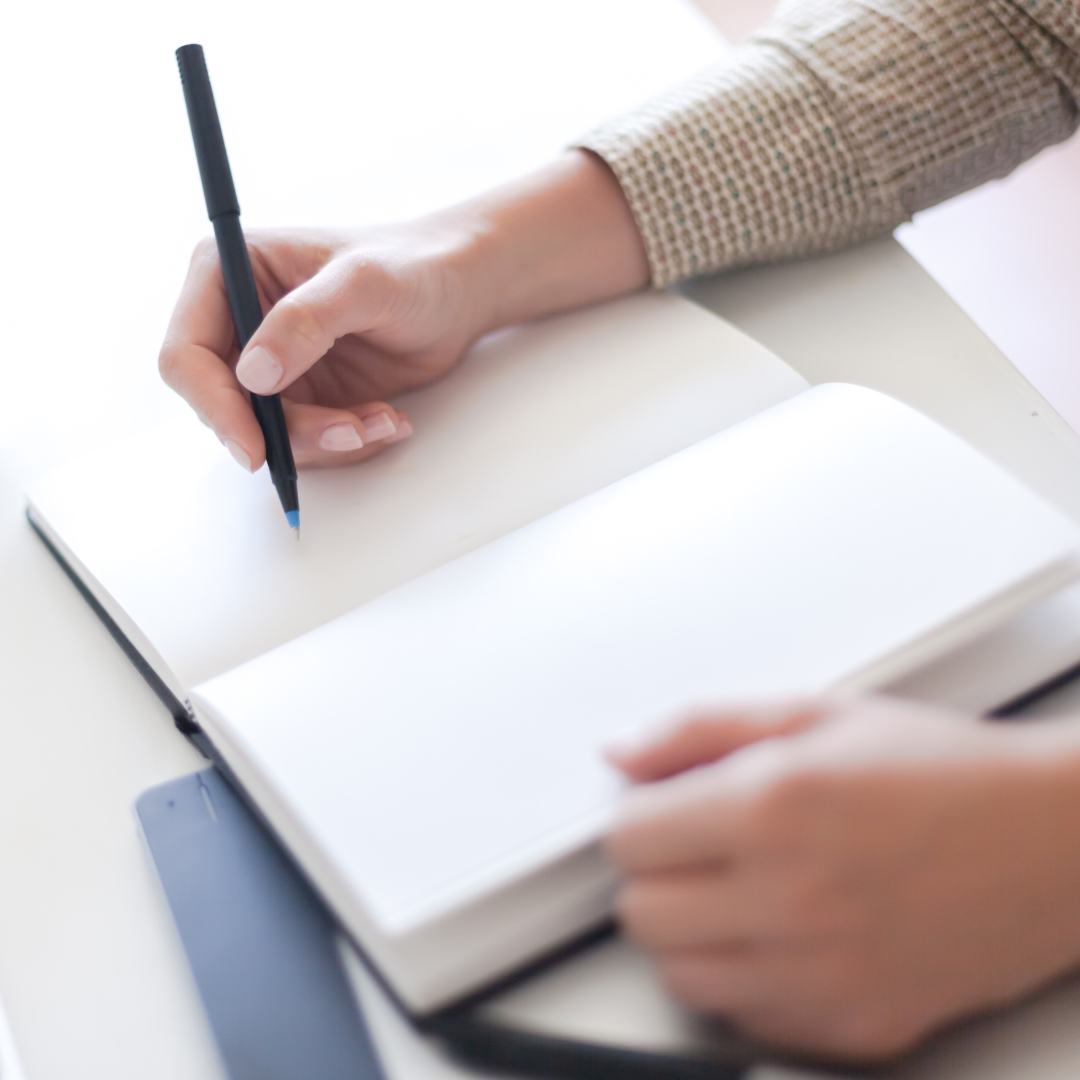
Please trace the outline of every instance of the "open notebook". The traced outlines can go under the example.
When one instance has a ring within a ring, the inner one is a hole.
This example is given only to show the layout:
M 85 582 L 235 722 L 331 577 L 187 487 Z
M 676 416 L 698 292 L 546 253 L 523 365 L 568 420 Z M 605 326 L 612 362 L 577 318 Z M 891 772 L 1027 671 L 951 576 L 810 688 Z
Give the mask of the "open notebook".
M 609 912 L 613 880 L 596 847 L 620 788 L 599 750 L 610 738 L 698 703 L 748 695 L 886 684 L 984 632 L 1076 577 L 1076 527 L 987 460 L 921 415 L 875 392 L 840 385 L 810 389 L 795 372 L 725 323 L 674 296 L 640 296 L 488 339 L 453 377 L 406 400 L 418 435 L 359 468 L 302 477 L 303 543 L 293 543 L 265 477 L 247 478 L 194 426 L 183 428 L 155 461 L 132 457 L 127 447 L 45 478 L 29 490 L 31 518 L 178 699 L 191 695 L 200 725 L 353 935 L 410 1011 L 432 1013 L 603 921 Z

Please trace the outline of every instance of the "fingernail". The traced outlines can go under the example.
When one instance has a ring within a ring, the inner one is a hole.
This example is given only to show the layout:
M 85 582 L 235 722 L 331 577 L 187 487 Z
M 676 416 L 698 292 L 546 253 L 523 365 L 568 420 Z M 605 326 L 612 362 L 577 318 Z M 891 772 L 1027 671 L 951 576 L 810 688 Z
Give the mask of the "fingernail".
M 362 438 L 353 426 L 347 423 L 340 423 L 325 429 L 320 438 L 319 445 L 321 449 L 339 452 L 355 450 L 361 448 L 364 444 Z
M 240 445 L 236 442 L 232 440 L 224 440 L 224 444 L 235 461 L 249 473 L 252 471 L 252 463 L 250 458 Z
M 284 373 L 283 366 L 262 346 L 254 346 L 240 360 L 236 369 L 237 378 L 249 390 L 258 394 L 270 394 L 279 383 Z
M 395 433 L 383 441 L 387 444 L 395 443 L 413 435 L 413 430 L 412 425 L 406 417 L 402 416 L 397 421 Z
M 393 420 L 387 412 L 380 412 L 362 418 L 366 436 L 368 442 L 380 440 L 387 438 L 395 433 L 397 428 Z

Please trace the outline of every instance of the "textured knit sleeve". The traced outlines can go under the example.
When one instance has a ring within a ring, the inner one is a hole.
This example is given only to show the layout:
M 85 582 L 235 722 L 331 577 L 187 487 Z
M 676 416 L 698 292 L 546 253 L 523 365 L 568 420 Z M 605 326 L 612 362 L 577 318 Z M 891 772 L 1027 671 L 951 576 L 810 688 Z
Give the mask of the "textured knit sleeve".
M 825 251 L 887 232 L 918 211 L 991 178 L 1000 177 L 1044 147 L 1068 137 L 1077 126 L 1080 95 L 1080 0 L 795 0 L 754 40 L 686 85 L 596 129 L 578 142 L 606 159 L 623 187 L 645 243 L 655 286 L 731 266 Z

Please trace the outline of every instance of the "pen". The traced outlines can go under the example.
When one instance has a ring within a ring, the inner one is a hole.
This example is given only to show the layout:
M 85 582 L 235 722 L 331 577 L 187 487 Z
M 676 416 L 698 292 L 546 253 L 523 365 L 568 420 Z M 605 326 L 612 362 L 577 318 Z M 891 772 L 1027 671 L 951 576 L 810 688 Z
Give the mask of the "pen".
M 175 50 L 208 213 L 213 226 L 238 347 L 241 352 L 262 321 L 262 313 L 248 252 L 240 224 L 240 211 L 202 47 L 190 43 Z M 296 470 L 279 394 L 265 396 L 251 393 L 251 403 L 264 436 L 268 468 L 292 532 L 299 540 L 299 513 Z

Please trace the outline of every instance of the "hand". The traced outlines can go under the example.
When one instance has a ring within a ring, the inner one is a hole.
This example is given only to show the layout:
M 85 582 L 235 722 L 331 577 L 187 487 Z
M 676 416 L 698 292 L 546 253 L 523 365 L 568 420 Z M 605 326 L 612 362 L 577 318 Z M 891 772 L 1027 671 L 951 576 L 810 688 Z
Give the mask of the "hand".
M 629 935 L 654 953 L 666 986 L 684 1004 L 728 1017 L 750 1035 L 793 1048 L 843 1057 L 878 1057 L 898 1052 L 953 1017 L 1006 1003 L 1080 964 L 1080 725 L 1074 722 L 995 723 L 883 698 L 808 702 L 774 709 L 748 708 L 692 720 L 635 749 L 612 752 L 613 761 L 641 787 L 630 790 L 621 822 L 607 839 L 610 856 L 627 876 L 617 910 Z
M 245 468 L 258 467 L 265 458 L 264 442 L 245 392 L 280 393 L 298 467 L 354 463 L 412 432 L 408 418 L 380 399 L 435 379 L 453 365 L 474 335 L 449 237 L 405 228 L 359 230 L 275 230 L 248 233 L 249 253 L 266 317 L 242 356 L 238 354 L 216 247 L 211 238 L 197 248 L 161 352 L 160 367 L 164 379 L 185 398 Z
M 449 371 L 476 338 L 496 328 L 641 287 L 649 279 L 644 251 L 621 191 L 606 166 L 591 154 L 576 150 L 539 172 L 462 205 L 404 225 L 351 230 L 274 230 L 248 233 L 249 252 L 265 316 L 242 355 L 238 354 L 215 244 L 209 239 L 197 247 L 159 357 L 163 379 L 183 396 L 246 469 L 258 468 L 265 458 L 264 442 L 245 392 L 281 393 L 297 466 L 351 465 L 411 433 L 410 419 L 382 400 L 430 382 Z

